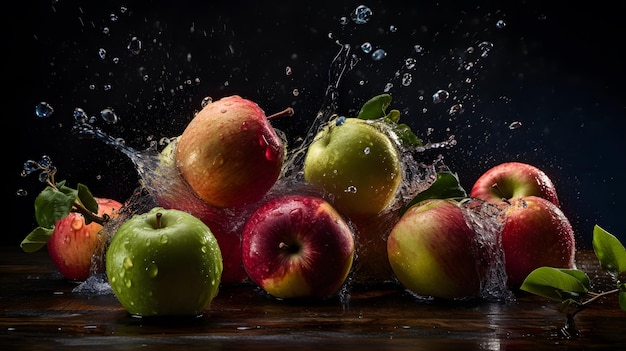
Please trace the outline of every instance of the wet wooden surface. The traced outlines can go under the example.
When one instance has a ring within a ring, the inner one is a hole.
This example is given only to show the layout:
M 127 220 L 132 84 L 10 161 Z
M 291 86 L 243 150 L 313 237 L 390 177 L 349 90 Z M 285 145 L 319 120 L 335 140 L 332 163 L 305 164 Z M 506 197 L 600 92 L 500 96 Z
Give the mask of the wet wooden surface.
M 146 320 L 129 316 L 113 295 L 101 295 L 73 292 L 78 283 L 65 281 L 54 269 L 45 250 L 31 254 L 24 253 L 18 248 L 0 248 L 0 350 L 29 350 L 102 349 L 111 350 L 142 349 L 159 350 L 176 349 L 257 350 L 298 349 L 339 350 L 352 349 L 377 350 L 414 349 L 441 350 L 454 348 L 460 350 L 517 350 L 533 348 L 603 350 L 626 350 L 626 312 L 619 308 L 616 295 L 608 296 L 577 315 L 575 319 L 580 335 L 568 338 L 561 335 L 560 330 L 565 324 L 565 315 L 558 311 L 557 304 L 535 296 L 519 294 L 509 302 L 487 301 L 444 302 L 420 300 L 392 284 L 375 287 L 353 287 L 345 297 L 322 302 L 276 300 L 267 296 L 248 284 L 222 289 L 205 316 L 189 320 Z M 588 273 L 594 285 L 594 291 L 610 288 L 608 277 L 599 269 L 594 255 L 588 251 L 579 251 L 577 267 Z

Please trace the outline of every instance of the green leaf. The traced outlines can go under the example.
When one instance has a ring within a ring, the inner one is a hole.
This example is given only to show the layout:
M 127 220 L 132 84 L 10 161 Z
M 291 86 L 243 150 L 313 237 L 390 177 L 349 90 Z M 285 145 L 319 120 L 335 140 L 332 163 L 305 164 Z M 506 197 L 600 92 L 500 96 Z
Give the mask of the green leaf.
M 88 188 L 84 185 L 79 183 L 77 187 L 77 196 L 80 202 L 91 212 L 97 214 L 98 212 L 98 204 L 94 197 Z M 89 225 L 92 221 L 89 218 L 85 217 L 85 223 Z
M 593 230 L 593 238 L 592 242 L 593 248 L 602 268 L 615 276 L 618 275 L 626 270 L 626 249 L 617 238 L 596 224 Z
M 35 219 L 40 227 L 48 228 L 52 228 L 58 220 L 68 215 L 72 208 L 73 204 L 77 197 L 77 191 L 64 186 L 63 183 L 58 183 L 61 184 L 58 191 L 50 187 L 47 187 L 39 194 L 35 200 Z
M 393 130 L 400 139 L 401 144 L 406 147 L 411 147 L 411 146 L 415 147 L 422 146 L 421 140 L 416 136 L 408 125 L 404 124 L 395 124 L 391 126 Z
M 399 121 L 400 117 L 400 111 L 395 109 L 392 109 L 389 113 L 384 116 L 384 118 L 389 120 L 393 123 L 397 123 Z
M 437 174 L 437 178 L 430 187 L 416 195 L 404 208 L 403 213 L 410 207 L 422 201 L 430 199 L 467 198 L 467 192 L 461 187 L 457 175 L 451 172 L 445 171 Z
M 590 283 L 588 276 L 584 272 L 577 270 L 548 267 L 541 267 L 532 271 L 525 279 L 520 288 L 521 290 L 550 299 L 550 300 L 561 301 L 571 298 L 576 299 L 589 291 Z
M 374 119 L 382 118 L 386 115 L 386 111 L 389 106 L 391 102 L 392 98 L 390 94 L 382 94 L 374 97 L 364 103 L 358 114 L 358 118 L 367 120 Z
M 34 252 L 45 246 L 52 234 L 55 227 L 49 228 L 38 227 L 29 234 L 23 240 L 20 245 L 23 251 L 30 253 Z
M 619 306 L 622 310 L 626 311 L 626 283 L 623 284 L 619 286 Z

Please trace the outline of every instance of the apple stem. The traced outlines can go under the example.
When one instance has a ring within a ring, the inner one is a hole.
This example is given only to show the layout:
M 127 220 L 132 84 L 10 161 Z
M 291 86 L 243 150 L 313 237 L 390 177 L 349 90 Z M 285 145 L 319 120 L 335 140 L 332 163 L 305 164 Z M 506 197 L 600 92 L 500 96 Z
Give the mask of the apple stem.
M 156 228 L 159 229 L 161 228 L 161 222 L 162 214 L 161 212 L 157 212 L 156 215 Z
M 273 114 L 267 117 L 268 121 L 269 120 L 279 117 L 286 116 L 293 116 L 294 114 L 294 109 L 290 107 L 287 108 L 279 112 Z
M 92 212 L 86 208 L 80 203 L 76 201 L 75 201 L 73 205 L 74 209 L 75 207 L 75 212 L 81 213 L 86 220 L 97 223 L 103 226 L 110 218 L 111 217 L 107 214 L 102 215 L 104 216 L 99 216 L 95 213 Z
M 510 201 L 504 196 L 501 190 L 498 185 L 498 183 L 494 183 L 491 187 L 500 197 L 503 201 L 510 205 Z

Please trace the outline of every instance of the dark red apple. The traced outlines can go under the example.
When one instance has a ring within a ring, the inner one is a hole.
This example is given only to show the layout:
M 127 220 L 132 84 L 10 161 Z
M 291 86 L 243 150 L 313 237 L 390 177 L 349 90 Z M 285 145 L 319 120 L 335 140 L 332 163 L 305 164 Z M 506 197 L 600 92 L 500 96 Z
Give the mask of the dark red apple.
M 283 195 L 269 200 L 260 206 L 247 221 L 242 231 L 242 254 L 244 266 L 251 280 L 272 296 L 280 298 L 328 298 L 337 294 L 345 282 L 351 269 L 355 251 L 355 245 L 353 233 L 349 225 L 329 203 L 319 197 L 300 195 Z

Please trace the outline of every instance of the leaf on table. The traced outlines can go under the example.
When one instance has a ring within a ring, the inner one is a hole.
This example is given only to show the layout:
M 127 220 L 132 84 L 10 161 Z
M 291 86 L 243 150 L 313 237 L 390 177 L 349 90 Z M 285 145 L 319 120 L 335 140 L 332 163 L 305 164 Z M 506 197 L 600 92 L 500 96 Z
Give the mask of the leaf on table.
M 525 279 L 520 288 L 521 290 L 550 299 L 550 300 L 561 301 L 571 298 L 575 299 L 588 292 L 590 287 L 590 281 L 586 273 L 579 270 L 555 268 L 551 267 L 541 267 L 532 271 Z
M 597 225 L 594 226 L 592 243 L 594 251 L 600 263 L 602 268 L 606 270 L 614 276 L 626 271 L 626 249 L 620 241 L 616 237 Z

